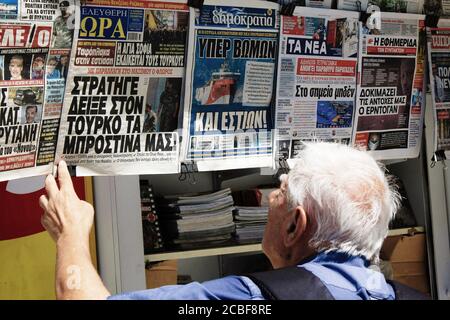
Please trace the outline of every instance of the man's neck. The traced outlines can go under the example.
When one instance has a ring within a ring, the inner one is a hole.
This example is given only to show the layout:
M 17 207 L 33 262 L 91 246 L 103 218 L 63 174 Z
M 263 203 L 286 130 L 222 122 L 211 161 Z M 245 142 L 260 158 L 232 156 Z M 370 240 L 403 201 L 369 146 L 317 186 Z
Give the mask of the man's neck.
M 276 269 L 294 266 L 305 263 L 306 262 L 315 258 L 318 254 L 315 250 L 311 249 L 306 250 L 302 249 L 303 250 L 299 250 L 294 253 L 292 253 L 286 257 L 284 259 L 279 265 L 273 267 Z M 299 254 L 295 253 L 298 252 L 303 252 Z

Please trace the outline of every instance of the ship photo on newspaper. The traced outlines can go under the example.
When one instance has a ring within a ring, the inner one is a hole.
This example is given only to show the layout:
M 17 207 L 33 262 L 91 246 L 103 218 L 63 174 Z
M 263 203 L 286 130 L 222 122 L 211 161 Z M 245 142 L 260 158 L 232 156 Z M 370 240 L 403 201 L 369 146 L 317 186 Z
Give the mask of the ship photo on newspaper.
M 227 104 L 232 103 L 236 92 L 236 85 L 239 78 L 240 74 L 239 72 L 234 72 L 230 71 L 229 67 L 227 62 L 224 62 L 218 71 L 211 74 L 211 77 L 204 86 L 196 89 L 195 99 L 202 105 Z

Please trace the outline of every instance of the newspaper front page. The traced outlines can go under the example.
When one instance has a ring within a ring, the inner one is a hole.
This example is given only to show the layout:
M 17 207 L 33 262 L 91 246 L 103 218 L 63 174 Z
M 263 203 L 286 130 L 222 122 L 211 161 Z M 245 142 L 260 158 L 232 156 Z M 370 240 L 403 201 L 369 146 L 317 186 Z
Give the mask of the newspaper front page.
M 331 141 L 349 144 L 352 136 L 352 129 L 354 114 L 354 103 L 356 92 L 356 83 L 359 16 L 358 12 L 348 12 L 337 10 L 297 7 L 293 16 L 281 16 L 281 22 L 280 51 L 278 65 L 276 127 L 278 133 L 277 140 L 277 156 L 286 159 L 295 158 L 302 147 L 300 142 L 314 140 Z
M 188 63 L 187 69 L 183 134 L 183 153 L 185 160 L 197 162 L 198 171 L 220 170 L 255 167 L 273 167 L 272 137 L 273 121 L 272 109 L 273 104 L 278 40 L 278 5 L 270 2 L 250 1 L 243 3 L 239 1 L 222 1 L 206 0 L 201 10 L 191 8 Z
M 362 149 L 367 150 L 377 159 L 389 159 L 410 158 L 419 156 L 422 134 L 424 107 L 424 73 L 425 49 L 424 16 L 407 14 L 381 13 L 381 26 L 370 29 L 365 25 L 360 27 L 360 45 L 358 81 L 356 104 L 356 121 L 354 129 L 353 143 Z
M 80 7 L 79 28 L 75 38 L 68 83 L 65 93 L 65 101 L 62 113 L 57 155 L 66 160 L 69 165 L 76 165 L 76 175 L 111 175 L 171 173 L 179 172 L 179 136 L 177 131 L 185 62 L 185 48 L 188 20 L 188 8 L 184 1 L 140 1 L 87 1 Z
M 0 181 L 50 173 L 55 155 L 61 109 L 73 32 L 74 13 L 76 7 L 73 1 L 44 0 L 39 2 L 27 0 L 3 2 L 0 12 L 0 58 L 0 87 L 1 93 L 0 116 Z
M 435 122 L 434 147 L 436 151 L 445 151 L 446 160 L 450 158 L 450 28 L 427 28 L 428 42 L 428 50 L 429 72 Z

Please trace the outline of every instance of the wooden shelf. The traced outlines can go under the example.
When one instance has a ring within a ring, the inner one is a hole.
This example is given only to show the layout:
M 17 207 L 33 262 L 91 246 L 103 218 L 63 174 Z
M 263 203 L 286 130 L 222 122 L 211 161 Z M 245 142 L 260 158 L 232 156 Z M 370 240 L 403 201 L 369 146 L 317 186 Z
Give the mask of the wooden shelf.
M 221 255 L 241 253 L 254 252 L 262 252 L 261 244 L 250 244 L 246 245 L 237 245 L 233 246 L 203 249 L 184 251 L 163 253 L 159 253 L 147 255 L 145 255 L 145 259 L 151 262 L 175 259 L 181 259 L 201 257 L 217 255 Z
M 183 259 L 209 256 L 241 253 L 256 252 L 262 252 L 261 243 L 256 244 L 238 245 L 223 247 L 193 250 L 173 252 L 150 254 L 145 256 L 145 260 L 152 262 L 168 260 L 179 259 Z M 405 235 L 413 233 L 420 233 L 424 232 L 424 227 L 414 227 L 398 229 L 389 230 L 388 235 L 389 236 Z
M 425 232 L 425 231 L 424 227 L 418 226 L 414 227 L 413 227 L 398 229 L 389 230 L 388 235 L 389 236 L 405 235 L 417 233 L 421 233 Z

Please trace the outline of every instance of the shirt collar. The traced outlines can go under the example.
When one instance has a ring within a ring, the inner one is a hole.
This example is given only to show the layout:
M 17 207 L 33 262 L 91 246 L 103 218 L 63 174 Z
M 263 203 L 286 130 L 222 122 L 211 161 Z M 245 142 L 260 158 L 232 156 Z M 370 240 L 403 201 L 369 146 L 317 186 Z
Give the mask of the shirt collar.
M 347 253 L 338 251 L 321 251 L 313 255 L 308 257 L 301 261 L 298 265 L 302 265 L 310 262 L 323 263 L 329 262 L 338 263 L 343 263 L 359 267 L 366 267 L 370 266 L 370 262 L 363 256 L 359 255 L 357 256 L 351 255 Z

